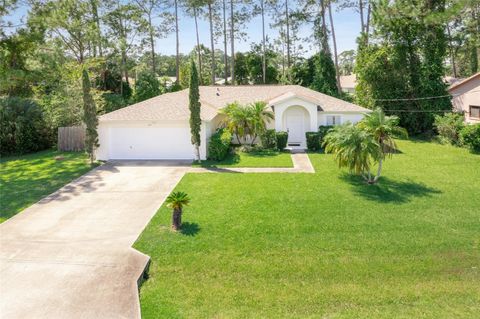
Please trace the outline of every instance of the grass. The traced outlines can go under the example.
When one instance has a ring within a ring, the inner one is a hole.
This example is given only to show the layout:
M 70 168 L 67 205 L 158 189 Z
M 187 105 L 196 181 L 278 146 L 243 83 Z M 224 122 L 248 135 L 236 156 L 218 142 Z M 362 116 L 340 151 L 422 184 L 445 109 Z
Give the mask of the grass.
M 45 196 L 55 191 L 74 179 L 89 171 L 91 167 L 87 160 L 87 156 L 82 152 L 59 152 L 50 150 L 25 155 L 6 157 L 0 160 L 0 223 L 8 219 L 39 200 Z M 55 156 L 62 156 L 64 160 L 56 160 Z
M 460 148 L 408 141 L 399 141 L 401 153 L 386 161 L 384 175 L 379 185 L 370 186 L 338 169 L 331 155 L 309 154 L 317 174 L 187 174 L 175 189 L 189 193 L 193 201 L 184 211 L 185 228 L 182 232 L 174 233 L 169 230 L 171 212 L 163 205 L 134 246 L 152 257 L 148 280 L 143 284 L 140 295 L 143 318 L 477 318 L 480 311 L 480 200 L 478 193 L 480 174 L 480 157 Z
M 252 151 L 247 153 L 237 150 L 236 152 L 228 155 L 227 158 L 221 161 L 205 160 L 201 162 L 200 166 L 207 167 L 294 167 L 291 158 L 290 153 L 267 150 Z M 200 164 L 192 164 L 196 166 Z

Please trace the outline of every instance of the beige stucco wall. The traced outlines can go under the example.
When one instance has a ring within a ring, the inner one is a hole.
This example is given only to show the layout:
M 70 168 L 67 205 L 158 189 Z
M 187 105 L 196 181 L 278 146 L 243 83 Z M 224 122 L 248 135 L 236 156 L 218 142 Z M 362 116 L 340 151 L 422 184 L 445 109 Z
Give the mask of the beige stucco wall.
M 477 119 L 470 117 L 470 105 L 480 106 L 480 77 L 477 77 L 465 83 L 456 88 L 453 88 L 450 92 L 453 97 L 452 102 L 454 110 L 465 113 L 465 121 L 468 123 L 480 123 L 480 119 Z

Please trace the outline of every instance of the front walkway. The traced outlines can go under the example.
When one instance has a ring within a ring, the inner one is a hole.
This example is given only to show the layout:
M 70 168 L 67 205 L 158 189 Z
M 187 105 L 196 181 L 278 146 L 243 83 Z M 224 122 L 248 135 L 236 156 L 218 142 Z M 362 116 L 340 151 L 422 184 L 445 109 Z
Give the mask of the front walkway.
M 111 162 L 95 169 L 23 211 L 0 225 L 0 317 L 5 318 L 141 318 L 137 283 L 150 257 L 130 248 L 168 195 L 186 172 L 229 172 L 248 173 L 255 172 L 310 173 L 314 171 L 307 154 L 292 154 L 294 168 L 226 168 L 222 169 L 192 168 L 190 162 L 142 161 L 131 161 Z

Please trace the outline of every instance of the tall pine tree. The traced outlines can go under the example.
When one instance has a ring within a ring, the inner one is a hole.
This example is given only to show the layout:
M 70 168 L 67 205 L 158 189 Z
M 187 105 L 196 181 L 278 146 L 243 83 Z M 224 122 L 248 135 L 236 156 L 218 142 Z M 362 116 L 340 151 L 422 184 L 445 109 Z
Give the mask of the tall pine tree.
M 95 148 L 99 146 L 98 141 L 98 135 L 97 131 L 98 121 L 95 103 L 90 92 L 90 81 L 87 70 L 84 68 L 82 71 L 82 87 L 83 91 L 84 113 L 83 119 L 86 126 L 85 149 L 90 159 L 90 163 L 93 164 L 95 157 L 94 152 Z
M 200 137 L 201 125 L 201 108 L 199 88 L 199 79 L 195 63 L 192 59 L 191 64 L 190 74 L 189 97 L 190 120 L 191 140 L 192 144 L 195 148 L 196 161 L 200 162 L 200 145 L 201 141 Z

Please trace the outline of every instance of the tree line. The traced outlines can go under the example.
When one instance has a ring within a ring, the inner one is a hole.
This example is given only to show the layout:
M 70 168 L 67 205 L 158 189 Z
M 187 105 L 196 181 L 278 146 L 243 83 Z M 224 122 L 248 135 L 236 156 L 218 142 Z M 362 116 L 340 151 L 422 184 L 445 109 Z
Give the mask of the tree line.
M 444 75 L 467 76 L 478 71 L 480 31 L 480 5 L 478 0 L 399 0 L 394 2 L 382 0 L 121 0 L 5 0 L 0 5 L 0 96 L 15 97 L 16 104 L 27 98 L 29 107 L 40 108 L 46 126 L 53 137 L 57 127 L 85 123 L 96 124 L 94 117 L 165 92 L 178 90 L 188 86 L 190 75 L 189 61 L 196 61 L 200 85 L 209 85 L 221 82 L 227 85 L 252 84 L 299 84 L 327 94 L 350 100 L 371 108 L 380 107 L 391 114 L 400 116 L 400 123 L 412 133 L 423 132 L 432 128 L 433 115 L 427 112 L 407 112 L 415 110 L 440 112 L 449 108 L 449 100 L 415 100 L 422 97 L 447 95 L 442 79 Z M 347 10 L 356 12 L 360 29 L 357 51 L 338 52 L 333 10 Z M 180 19 L 191 19 L 194 23 L 196 44 L 187 55 L 180 52 Z M 236 52 L 239 41 L 248 41 L 247 24 L 255 18 L 261 31 L 261 42 L 252 43 L 249 52 Z M 339 77 L 353 72 L 357 74 L 358 84 L 355 98 L 341 92 Z M 158 40 L 175 34 L 175 55 L 171 56 L 156 51 Z M 29 10 L 26 19 L 18 24 L 7 22 L 5 17 L 26 4 Z M 200 38 L 199 21 L 208 23 L 209 38 Z M 406 97 L 412 100 L 400 103 L 383 100 Z M 268 34 L 267 29 L 276 30 L 275 35 Z M 8 139 L 14 140 L 11 132 Z

